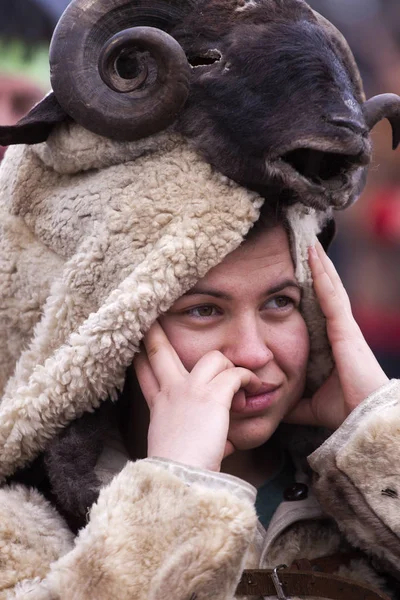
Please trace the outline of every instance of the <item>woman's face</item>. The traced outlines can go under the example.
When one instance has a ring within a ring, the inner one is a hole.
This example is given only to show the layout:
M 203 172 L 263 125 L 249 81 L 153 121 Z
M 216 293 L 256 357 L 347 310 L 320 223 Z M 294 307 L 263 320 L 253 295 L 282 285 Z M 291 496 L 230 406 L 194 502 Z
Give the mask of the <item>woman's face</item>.
M 269 231 L 262 232 L 229 255 L 174 304 L 170 311 L 160 318 L 163 329 L 187 370 L 191 370 L 200 358 L 209 351 L 219 350 L 235 365 L 251 370 L 264 382 L 267 393 L 255 397 L 247 396 L 245 409 L 238 412 L 231 411 L 230 424 L 228 437 L 238 451 L 257 447 L 267 441 L 286 414 L 301 397 L 304 389 L 309 347 L 309 338 L 305 323 L 299 311 L 301 291 L 295 279 L 287 235 L 283 228 L 277 227 Z

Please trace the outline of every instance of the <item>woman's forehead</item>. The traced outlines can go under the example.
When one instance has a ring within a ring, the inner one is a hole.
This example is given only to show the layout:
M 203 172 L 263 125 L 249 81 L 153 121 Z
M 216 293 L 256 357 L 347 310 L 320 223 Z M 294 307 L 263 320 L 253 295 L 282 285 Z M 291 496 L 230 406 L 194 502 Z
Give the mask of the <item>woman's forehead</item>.
M 220 266 L 235 265 L 241 262 L 257 265 L 256 263 L 262 261 L 266 264 L 274 264 L 277 260 L 284 261 L 293 266 L 293 262 L 290 252 L 290 248 L 288 235 L 283 226 L 278 226 L 265 230 L 260 230 L 254 235 L 247 239 L 235 250 L 226 256 L 222 262 L 216 268 Z
M 224 283 L 234 280 L 245 284 L 247 280 L 257 281 L 257 276 L 261 277 L 263 281 L 277 278 L 288 277 L 294 278 L 294 266 L 290 251 L 288 236 L 284 228 L 280 226 L 265 231 L 261 231 L 255 236 L 245 241 L 241 246 L 225 257 L 223 261 L 208 272 L 198 283 L 194 288 L 198 288 L 200 284 L 209 283 L 217 284 Z

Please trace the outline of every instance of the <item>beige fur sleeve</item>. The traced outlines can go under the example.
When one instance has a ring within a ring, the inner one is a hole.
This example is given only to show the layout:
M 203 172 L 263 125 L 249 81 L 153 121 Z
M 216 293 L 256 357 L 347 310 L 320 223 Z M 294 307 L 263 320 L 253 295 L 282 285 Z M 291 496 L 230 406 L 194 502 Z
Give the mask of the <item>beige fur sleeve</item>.
M 255 490 L 232 477 L 210 474 L 167 461 L 147 459 L 128 464 L 101 493 L 98 501 L 91 511 L 89 524 L 80 532 L 73 550 L 53 564 L 46 579 L 41 582 L 26 582 L 17 588 L 11 598 L 39 600 L 157 600 L 162 598 L 174 600 L 210 600 L 227 600 L 232 598 L 243 568 L 247 551 L 255 532 L 256 520 L 254 505 Z
M 315 486 L 318 497 L 325 510 L 334 517 L 342 530 L 352 544 L 376 556 L 383 567 L 400 573 L 400 381 L 392 380 L 369 397 L 355 409 L 342 425 L 320 448 L 309 457 L 309 463 L 317 475 Z
M 22 580 L 34 577 L 45 577 L 49 570 L 52 563 L 70 551 L 73 547 L 73 535 L 56 511 L 37 491 L 21 485 L 3 486 L 0 490 L 0 600 L 6 600 L 10 591 Z

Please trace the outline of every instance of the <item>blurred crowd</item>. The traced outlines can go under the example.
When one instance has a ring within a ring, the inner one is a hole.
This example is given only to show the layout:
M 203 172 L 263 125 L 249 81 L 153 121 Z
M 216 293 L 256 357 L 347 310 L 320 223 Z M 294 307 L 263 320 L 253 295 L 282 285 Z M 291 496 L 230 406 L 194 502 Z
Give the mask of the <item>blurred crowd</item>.
M 0 0 L 0 124 L 6 125 L 15 123 L 27 113 L 33 105 L 41 99 L 50 87 L 48 60 L 48 46 L 56 23 L 70 0 Z M 0 147 L 0 161 L 4 153 L 4 148 Z
M 389 376 L 400 377 L 400 152 L 391 152 L 391 135 L 389 123 L 385 121 L 373 130 L 374 156 L 366 189 L 359 201 L 343 215 L 338 214 L 339 232 L 333 248 L 333 256 L 350 295 L 357 319 L 369 342 Z M 0 124 L 10 124 L 22 117 L 37 100 L 47 92 L 50 86 L 47 59 L 48 44 L 57 20 L 70 0 L 0 0 Z M 367 97 L 385 92 L 400 93 L 400 0 L 309 0 L 309 4 L 334 23 L 345 35 L 355 55 L 362 74 Z

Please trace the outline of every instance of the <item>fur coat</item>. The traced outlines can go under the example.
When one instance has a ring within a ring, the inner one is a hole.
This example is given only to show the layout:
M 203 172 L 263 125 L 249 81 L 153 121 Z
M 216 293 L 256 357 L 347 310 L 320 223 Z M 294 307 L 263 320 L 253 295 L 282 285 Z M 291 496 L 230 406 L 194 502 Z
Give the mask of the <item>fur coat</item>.
M 9 148 L 0 172 L 0 362 L 0 480 L 0 599 L 47 600 L 154 600 L 164 598 L 178 600 L 232 600 L 242 569 L 269 566 L 336 552 L 351 545 L 362 549 L 373 558 L 374 569 L 365 559 L 349 566 L 346 573 L 390 592 L 382 573 L 397 577 L 400 554 L 399 461 L 400 384 L 394 380 L 362 403 L 333 435 L 311 454 L 308 469 L 300 459 L 315 447 L 305 433 L 294 436 L 292 452 L 298 464 L 298 478 L 310 486 L 309 498 L 296 502 L 283 501 L 266 532 L 257 521 L 254 507 L 255 489 L 239 479 L 157 459 L 129 460 L 112 428 L 105 427 L 104 444 L 93 455 L 94 468 L 82 475 L 74 462 L 76 479 L 95 494 L 96 502 L 87 506 L 86 524 L 75 537 L 65 519 L 37 489 L 21 482 L 21 469 L 29 467 L 75 422 L 117 398 L 140 340 L 155 318 L 238 245 L 263 209 L 264 199 L 226 179 L 204 162 L 176 132 L 168 131 L 134 143 L 114 142 L 90 133 L 73 123 L 57 127 L 45 144 Z M 314 390 L 328 375 L 333 365 L 321 313 L 314 298 L 306 250 L 332 215 L 296 204 L 287 210 L 296 276 L 303 289 L 302 311 L 309 330 L 311 345 L 307 387 Z M 311 469 L 314 473 L 316 498 L 311 491 Z M 48 497 L 58 496 L 55 482 Z

